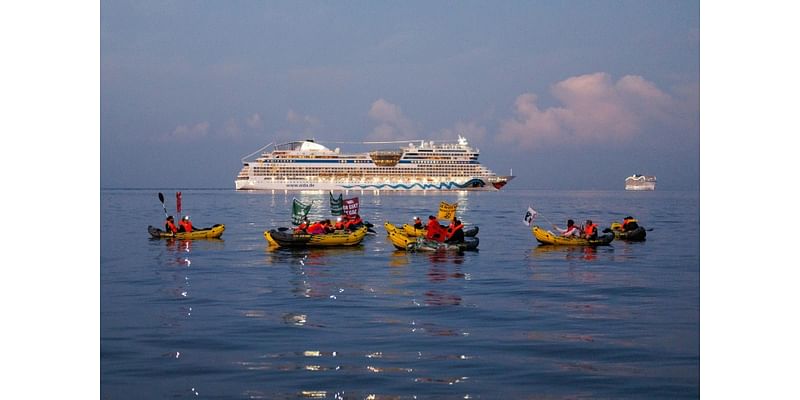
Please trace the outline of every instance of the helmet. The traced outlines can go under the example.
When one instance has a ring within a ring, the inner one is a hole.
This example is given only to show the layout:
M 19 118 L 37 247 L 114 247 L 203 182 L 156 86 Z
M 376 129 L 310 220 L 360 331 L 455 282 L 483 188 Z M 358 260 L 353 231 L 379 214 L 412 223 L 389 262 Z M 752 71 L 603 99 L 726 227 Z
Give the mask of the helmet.
M 188 215 L 186 215 L 182 218 L 185 220 L 189 220 L 190 219 Z

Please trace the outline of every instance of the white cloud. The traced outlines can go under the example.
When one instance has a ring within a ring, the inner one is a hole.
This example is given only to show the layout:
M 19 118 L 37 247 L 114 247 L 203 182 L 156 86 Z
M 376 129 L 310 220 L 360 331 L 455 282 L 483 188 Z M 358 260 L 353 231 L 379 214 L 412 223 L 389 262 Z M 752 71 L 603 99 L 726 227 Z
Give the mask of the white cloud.
M 254 113 L 254 114 L 246 118 L 246 122 L 247 126 L 253 129 L 259 130 L 263 128 L 263 121 L 259 113 Z
M 379 123 L 369 136 L 370 140 L 392 140 L 415 139 L 415 135 L 418 133 L 414 123 L 404 115 L 400 107 L 381 98 L 372 103 L 368 116 Z
M 187 141 L 205 138 L 208 134 L 211 125 L 208 122 L 204 121 L 191 126 L 187 125 L 181 125 L 177 127 L 169 134 L 162 137 L 166 141 Z
M 516 143 L 522 147 L 529 148 L 556 143 L 595 142 L 609 140 L 628 141 L 642 132 L 653 121 L 669 119 L 675 109 L 671 97 L 640 76 L 624 76 L 615 83 L 606 72 L 573 77 L 557 83 L 551 89 L 552 94 L 563 106 L 541 109 L 537 103 L 539 98 L 533 93 L 526 93 L 518 96 L 515 102 L 515 117 L 501 122 L 499 137 L 502 141 Z

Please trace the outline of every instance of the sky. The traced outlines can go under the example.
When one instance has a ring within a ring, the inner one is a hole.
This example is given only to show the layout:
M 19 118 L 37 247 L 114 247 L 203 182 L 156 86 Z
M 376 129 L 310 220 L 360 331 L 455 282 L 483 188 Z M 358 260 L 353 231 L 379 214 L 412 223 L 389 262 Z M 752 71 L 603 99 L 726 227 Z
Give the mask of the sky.
M 498 174 L 517 176 L 508 189 L 622 190 L 625 178 L 635 173 L 658 176 L 658 190 L 700 190 L 700 4 L 692 1 L 597 1 L 563 2 L 542 1 L 340 2 L 302 1 L 105 1 L 100 2 L 100 175 L 102 188 L 232 188 L 243 157 L 269 143 L 311 138 L 323 143 L 420 139 L 455 140 L 460 133 L 481 151 L 480 161 Z M 344 144 L 330 144 L 345 151 L 363 149 Z

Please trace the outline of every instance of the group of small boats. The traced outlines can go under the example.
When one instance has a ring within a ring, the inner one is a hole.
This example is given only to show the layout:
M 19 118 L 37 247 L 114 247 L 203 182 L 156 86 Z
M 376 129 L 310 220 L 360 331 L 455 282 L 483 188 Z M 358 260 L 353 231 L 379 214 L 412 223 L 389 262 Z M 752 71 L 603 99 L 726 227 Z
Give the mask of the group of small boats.
M 359 220 L 358 224 L 345 228 L 317 234 L 311 234 L 299 229 L 283 227 L 268 230 L 263 233 L 270 246 L 290 248 L 325 247 L 355 246 L 361 243 L 368 234 L 376 234 L 371 223 Z M 396 249 L 410 252 L 427 251 L 476 251 L 480 242 L 477 236 L 479 229 L 478 225 L 463 229 L 463 239 L 456 242 L 428 239 L 426 227 L 418 228 L 409 224 L 398 226 L 387 221 L 383 224 L 389 240 Z M 541 245 L 568 246 L 594 246 L 609 245 L 613 240 L 636 241 L 645 241 L 647 230 L 631 217 L 626 217 L 622 223 L 615 222 L 600 235 L 589 237 L 560 235 L 535 225 L 532 228 L 532 234 Z M 170 232 L 148 225 L 148 231 L 152 238 L 193 239 L 209 239 L 220 238 L 225 230 L 225 224 L 216 224 L 207 228 L 195 228 L 188 232 Z M 163 195 L 159 192 L 159 197 L 163 205 Z M 447 231 L 447 225 L 441 228 Z
M 638 225 L 638 221 L 634 219 L 627 220 L 635 223 L 632 228 L 623 228 L 623 224 L 618 222 L 613 222 L 609 228 L 604 229 L 603 234 L 594 238 L 574 237 L 575 236 L 568 237 L 556 234 L 537 226 L 532 227 L 532 232 L 537 241 L 544 245 L 590 246 L 595 246 L 608 245 L 614 240 L 621 240 L 631 242 L 637 242 L 646 240 L 646 235 L 647 229 L 640 225 Z

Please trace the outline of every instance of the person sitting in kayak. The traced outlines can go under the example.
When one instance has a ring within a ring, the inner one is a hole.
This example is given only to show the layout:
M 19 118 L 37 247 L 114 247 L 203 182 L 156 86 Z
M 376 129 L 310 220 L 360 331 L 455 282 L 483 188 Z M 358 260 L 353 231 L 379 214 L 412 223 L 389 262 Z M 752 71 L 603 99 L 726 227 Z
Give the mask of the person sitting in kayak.
M 416 229 L 425 229 L 425 228 L 421 221 L 419 217 L 415 216 L 414 219 L 414 223 L 413 227 Z
M 307 229 L 307 233 L 310 234 L 324 234 L 325 232 L 325 228 L 323 224 L 324 221 L 319 221 L 310 225 Z
M 324 233 L 333 233 L 335 232 L 335 228 L 331 223 L 329 219 L 327 219 L 323 221 L 322 222 L 324 230 Z
M 173 234 L 178 232 L 178 228 L 175 226 L 173 216 L 169 215 L 171 216 L 168 216 L 165 222 L 165 231 Z
M 587 239 L 588 240 L 592 240 L 597 239 L 598 234 L 597 231 L 597 225 L 593 224 L 592 220 L 586 220 L 586 224 L 585 222 L 583 237 Z
M 307 229 L 309 226 L 309 222 L 307 218 L 304 218 L 302 222 L 294 229 L 294 233 L 298 234 L 307 233 Z
M 189 233 L 192 232 L 193 228 L 192 224 L 188 215 L 186 215 L 180 220 L 179 225 L 178 232 L 185 232 Z
M 463 229 L 463 225 L 460 220 L 454 219 L 449 228 L 447 238 L 445 241 L 447 243 L 463 243 L 465 240 L 465 235 Z
M 555 229 L 564 237 L 580 237 L 581 233 L 580 229 L 574 223 L 573 219 L 567 219 L 567 226 L 564 230 L 560 228 L 554 224 L 551 226 Z
M 337 217 L 337 221 L 334 225 L 334 229 L 337 230 L 343 230 L 349 220 L 349 219 L 346 213 L 345 215 Z
M 363 223 L 363 221 L 360 216 L 359 214 L 355 214 L 345 225 L 345 229 L 351 230 L 355 230 L 360 227 Z
M 440 242 L 444 241 L 444 232 L 437 220 L 433 215 L 429 215 L 429 221 L 427 226 L 427 230 L 426 239 Z
M 638 224 L 636 220 L 632 217 L 628 216 L 623 219 L 622 228 L 622 232 L 627 232 L 635 230 L 638 228 Z

